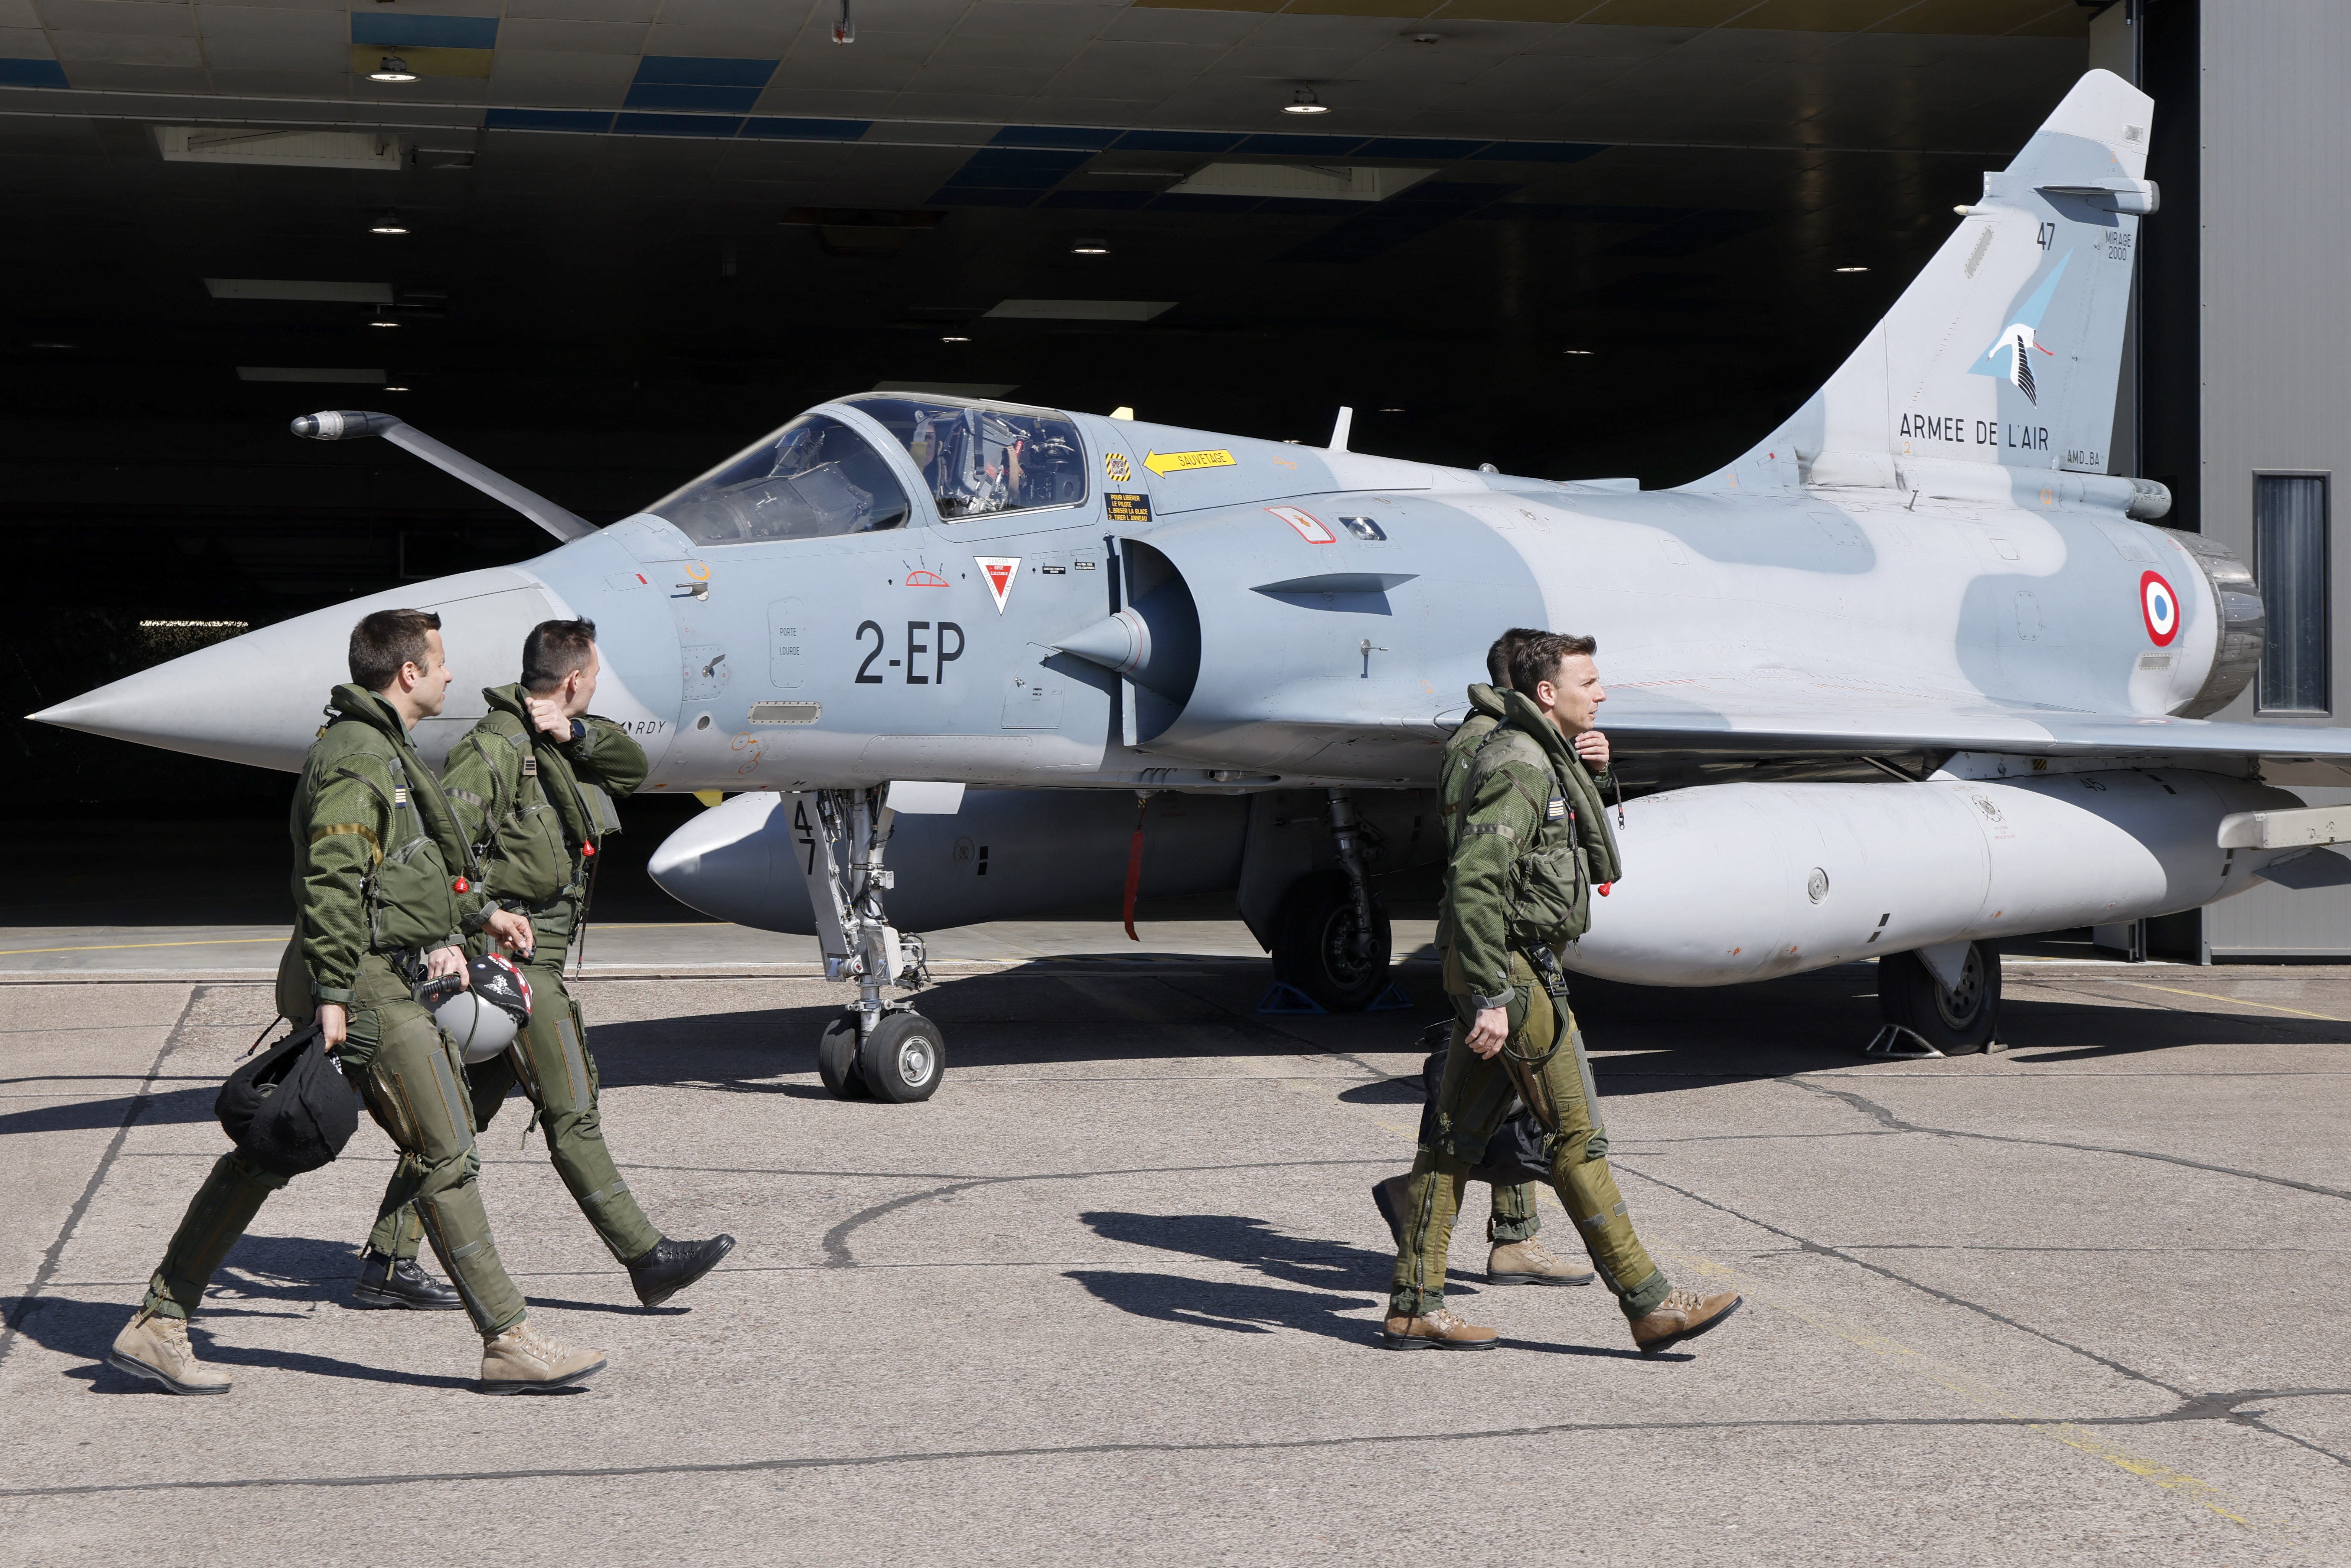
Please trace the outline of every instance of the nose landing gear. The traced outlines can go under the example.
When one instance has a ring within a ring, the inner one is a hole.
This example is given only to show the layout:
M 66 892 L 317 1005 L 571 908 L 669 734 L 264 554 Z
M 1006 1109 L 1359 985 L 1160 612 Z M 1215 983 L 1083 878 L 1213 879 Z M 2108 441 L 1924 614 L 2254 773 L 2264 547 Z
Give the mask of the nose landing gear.
M 882 896 L 894 880 L 881 862 L 895 820 L 883 789 L 831 789 L 789 798 L 829 979 L 856 982 L 860 995 L 823 1030 L 818 1051 L 820 1078 L 838 1099 L 873 1098 L 902 1103 L 928 1099 L 940 1083 L 946 1061 L 943 1031 L 905 1000 L 883 998 L 884 986 L 912 991 L 930 983 L 923 939 L 898 932 L 886 923 Z
M 1364 831 L 1349 789 L 1328 789 L 1328 817 L 1341 869 L 1310 873 L 1294 883 L 1284 896 L 1273 921 L 1271 948 L 1276 978 L 1331 1012 L 1365 1010 L 1387 989 L 1392 955 L 1392 928 L 1387 912 L 1368 884 L 1362 842 Z

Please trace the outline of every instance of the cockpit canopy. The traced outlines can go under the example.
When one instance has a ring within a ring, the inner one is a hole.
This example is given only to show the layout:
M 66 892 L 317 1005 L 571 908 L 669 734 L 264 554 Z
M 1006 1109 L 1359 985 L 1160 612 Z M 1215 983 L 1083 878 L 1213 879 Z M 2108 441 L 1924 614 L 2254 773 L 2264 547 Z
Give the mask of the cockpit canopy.
M 647 508 L 700 544 L 822 537 L 903 528 L 910 520 L 910 502 L 889 465 L 865 437 L 839 419 L 814 412 L 804 414 Z M 925 477 L 944 522 L 989 513 L 1080 504 L 1088 497 L 1082 444 L 1073 423 L 1050 410 L 904 393 L 878 393 L 843 400 L 887 428 L 903 444 Z
M 1082 503 L 1088 495 L 1083 445 L 1073 423 L 1051 410 L 915 394 L 882 392 L 843 400 L 888 428 L 905 447 L 928 484 L 943 522 L 982 514 Z
M 911 504 L 889 465 L 868 440 L 840 420 L 818 413 L 801 415 L 692 483 L 646 508 L 697 542 L 714 544 L 764 539 L 823 537 L 903 528 L 908 520 Z

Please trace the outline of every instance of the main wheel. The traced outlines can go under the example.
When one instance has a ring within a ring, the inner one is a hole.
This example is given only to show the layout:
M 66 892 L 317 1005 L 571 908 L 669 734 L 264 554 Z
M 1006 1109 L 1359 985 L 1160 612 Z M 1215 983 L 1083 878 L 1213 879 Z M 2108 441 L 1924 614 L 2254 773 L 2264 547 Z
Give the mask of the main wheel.
M 859 1057 L 858 1072 L 872 1093 L 883 1100 L 902 1103 L 925 1100 L 937 1089 L 945 1065 L 943 1033 L 935 1023 L 917 1013 L 903 1009 L 884 1014 L 866 1039 Z
M 859 1041 L 856 1013 L 844 1012 L 829 1024 L 821 1036 L 818 1054 L 819 1073 L 825 1088 L 838 1099 L 869 1099 L 871 1092 L 858 1069 Z
M 1970 944 L 1957 987 L 1947 991 L 1930 967 L 1915 953 L 1892 954 L 1878 961 L 1878 987 L 1881 1013 L 1886 1021 L 1910 1029 L 1947 1056 L 1984 1051 L 1993 1040 L 2001 997 L 2001 968 L 1995 945 L 1988 940 Z
M 1378 899 L 1372 900 L 1373 928 L 1364 933 L 1356 914 L 1352 886 L 1344 872 L 1314 873 L 1292 886 L 1275 915 L 1272 953 L 1276 977 L 1299 988 L 1332 1012 L 1360 1011 L 1377 997 L 1388 983 L 1392 946 L 1392 924 Z

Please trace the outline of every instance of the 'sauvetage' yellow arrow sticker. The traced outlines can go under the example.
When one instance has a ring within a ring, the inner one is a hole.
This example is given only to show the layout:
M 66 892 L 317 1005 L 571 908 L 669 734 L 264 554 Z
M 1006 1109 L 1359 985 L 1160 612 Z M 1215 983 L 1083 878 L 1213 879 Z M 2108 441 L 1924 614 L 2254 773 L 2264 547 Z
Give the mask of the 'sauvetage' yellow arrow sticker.
M 1144 468 L 1163 476 L 1172 472 L 1236 465 L 1236 460 L 1229 451 L 1216 449 L 1168 454 L 1149 453 L 1144 461 Z

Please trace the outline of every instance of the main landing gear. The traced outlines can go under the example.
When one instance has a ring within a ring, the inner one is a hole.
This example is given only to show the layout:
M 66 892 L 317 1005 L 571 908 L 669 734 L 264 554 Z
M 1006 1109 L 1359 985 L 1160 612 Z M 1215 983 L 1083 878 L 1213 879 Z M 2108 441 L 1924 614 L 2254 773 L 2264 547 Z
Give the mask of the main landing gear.
M 1367 884 L 1363 841 L 1364 831 L 1349 789 L 1329 789 L 1327 819 L 1333 833 L 1340 869 L 1311 873 L 1291 885 L 1275 914 L 1270 941 L 1275 977 L 1331 1012 L 1362 1011 L 1387 990 L 1392 954 L 1392 927 L 1386 910 Z
M 792 802 L 797 820 L 808 829 L 799 838 L 828 979 L 856 981 L 860 997 L 824 1030 L 819 1046 L 819 1076 L 835 1097 L 908 1103 L 927 1099 L 937 1089 L 946 1061 L 943 1032 L 905 1001 L 883 998 L 884 986 L 910 991 L 930 983 L 922 938 L 900 933 L 886 924 L 882 896 L 893 882 L 882 859 L 895 820 L 883 789 L 817 790 Z
M 1865 1055 L 1886 1058 L 1918 1058 L 1972 1054 L 2002 1049 L 1994 1040 L 2001 994 L 2001 972 L 1995 943 L 1986 940 L 1945 944 L 1914 952 L 1888 955 L 1878 961 L 1878 994 L 1884 1026 L 1863 1051 Z

